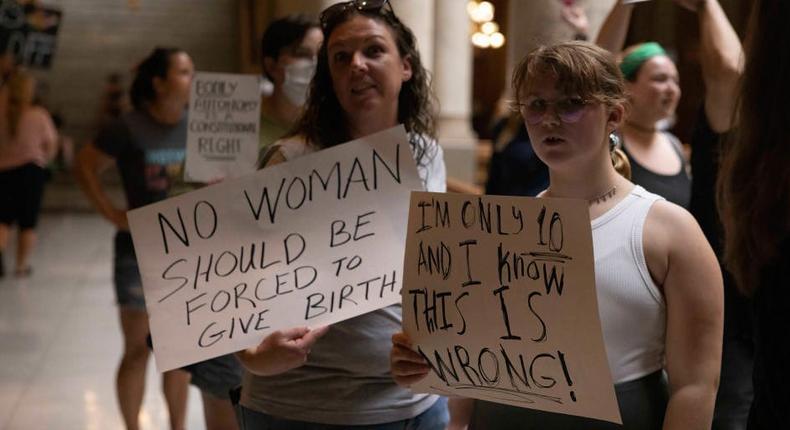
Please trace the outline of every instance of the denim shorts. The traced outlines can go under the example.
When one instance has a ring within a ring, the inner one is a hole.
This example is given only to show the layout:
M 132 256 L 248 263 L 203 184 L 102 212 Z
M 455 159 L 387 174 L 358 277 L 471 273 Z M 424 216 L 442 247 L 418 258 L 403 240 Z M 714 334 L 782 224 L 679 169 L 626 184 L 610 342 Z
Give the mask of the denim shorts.
M 146 308 L 141 279 L 130 232 L 122 231 L 118 231 L 115 236 L 114 241 L 114 270 L 113 277 L 116 295 L 116 299 L 119 306 L 129 308 L 140 310 L 145 310 Z
M 350 425 L 333 425 L 313 423 L 277 418 L 261 412 L 255 411 L 240 405 L 239 419 L 241 430 L 339 430 L 343 429 L 366 430 L 444 430 L 449 422 L 449 415 L 446 398 L 440 397 L 430 408 L 413 418 L 394 422 L 371 425 L 354 426 Z
M 182 369 L 190 373 L 192 377 L 190 382 L 203 392 L 209 394 L 218 399 L 226 400 L 230 400 L 230 391 L 240 386 L 243 372 L 242 366 L 234 354 L 228 354 L 187 366 Z

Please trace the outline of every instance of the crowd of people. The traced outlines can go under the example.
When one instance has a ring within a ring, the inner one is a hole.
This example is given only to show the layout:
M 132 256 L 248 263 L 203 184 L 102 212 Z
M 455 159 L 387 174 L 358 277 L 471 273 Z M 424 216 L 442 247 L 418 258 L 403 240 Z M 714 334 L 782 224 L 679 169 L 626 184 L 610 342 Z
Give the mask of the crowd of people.
M 188 385 L 200 388 L 207 429 L 586 429 L 778 429 L 790 424 L 784 330 L 790 323 L 790 298 L 784 285 L 790 252 L 790 183 L 786 167 L 790 157 L 784 130 L 790 112 L 780 95 L 789 93 L 790 31 L 783 22 L 790 14 L 788 2 L 755 0 L 745 49 L 717 0 L 673 0 L 698 16 L 701 62 L 705 90 L 689 152 L 670 130 L 680 96 L 678 69 L 667 49 L 650 40 L 623 49 L 634 4 L 616 2 L 595 41 L 589 41 L 583 8 L 565 1 L 561 18 L 574 28 L 574 40 L 537 47 L 516 64 L 507 96 L 513 109 L 499 119 L 486 193 L 580 199 L 588 203 L 594 249 L 596 292 L 604 343 L 623 425 L 478 400 L 416 393 L 408 389 L 432 369 L 401 328 L 401 305 L 390 306 L 325 327 L 297 327 L 271 332 L 255 347 L 163 373 L 162 384 L 172 429 L 185 429 Z M 352 0 L 329 5 L 316 20 L 306 15 L 291 15 L 273 20 L 261 37 L 262 73 L 272 86 L 262 97 L 258 167 L 263 169 L 403 124 L 424 189 L 436 192 L 448 191 L 444 157 L 434 124 L 435 102 L 413 31 L 401 21 L 389 0 Z M 115 226 L 113 280 L 124 343 L 115 384 L 125 428 L 138 429 L 151 343 L 143 288 L 126 212 L 205 185 L 184 183 L 188 102 L 195 67 L 188 53 L 172 46 L 156 48 L 136 66 L 126 106 L 119 76 L 110 78 L 96 135 L 76 155 L 75 177 L 99 213 Z M 11 224 L 19 225 L 14 275 L 28 276 L 47 164 L 56 156 L 58 135 L 50 114 L 34 103 L 35 79 L 21 69 L 2 70 L 0 95 L 0 277 Z M 127 205 L 117 208 L 105 189 L 100 175 L 114 165 L 119 170 Z

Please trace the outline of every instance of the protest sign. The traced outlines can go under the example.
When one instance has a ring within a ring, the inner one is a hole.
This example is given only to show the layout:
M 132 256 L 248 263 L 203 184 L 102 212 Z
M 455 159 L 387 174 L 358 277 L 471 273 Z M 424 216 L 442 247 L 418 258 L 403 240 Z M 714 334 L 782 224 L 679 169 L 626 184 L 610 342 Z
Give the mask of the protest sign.
M 4 53 L 9 52 L 14 56 L 16 62 L 29 67 L 49 69 L 56 49 L 57 34 L 62 18 L 62 11 L 54 7 L 35 4 L 31 2 L 20 3 L 16 0 L 0 0 L 0 52 Z
M 267 334 L 277 329 L 330 324 L 400 302 L 403 256 L 410 190 L 422 189 L 405 131 L 402 126 L 263 169 L 255 174 L 229 180 L 129 212 L 128 217 L 142 279 L 158 370 L 164 371 L 257 345 Z
M 620 423 L 620 417 L 604 347 L 596 298 L 591 226 L 586 202 L 580 200 L 519 198 L 414 192 L 411 198 L 402 295 L 403 326 L 417 350 L 429 363 L 431 370 L 426 378 L 411 387 L 416 391 L 468 397 L 517 406 L 593 418 Z
M 190 98 L 185 169 L 185 181 L 190 182 L 212 182 L 220 179 L 237 177 L 255 172 L 259 149 L 260 99 L 258 76 L 249 75 L 197 72 L 192 80 Z

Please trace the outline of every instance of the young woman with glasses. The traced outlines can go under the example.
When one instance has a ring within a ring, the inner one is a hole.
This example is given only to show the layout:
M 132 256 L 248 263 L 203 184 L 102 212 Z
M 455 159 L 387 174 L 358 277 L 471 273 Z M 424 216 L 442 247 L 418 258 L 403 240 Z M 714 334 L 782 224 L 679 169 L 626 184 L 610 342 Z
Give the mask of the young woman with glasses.
M 445 400 L 433 395 L 415 394 L 395 384 L 388 370 L 389 338 L 401 326 L 401 307 L 394 305 L 320 329 L 297 328 L 271 333 L 256 347 L 238 354 L 246 368 L 241 395 L 241 424 L 246 429 L 339 429 L 343 428 L 440 430 L 445 428 L 448 418 Z M 304 113 L 291 135 L 274 144 L 264 159 L 264 165 L 269 166 L 402 124 L 408 131 L 413 154 L 426 189 L 444 192 L 446 179 L 442 153 L 434 137 L 431 96 L 426 72 L 421 63 L 413 33 L 395 16 L 387 1 L 353 1 L 333 5 L 323 12 L 320 19 L 324 37 Z
M 615 166 L 624 162 L 621 154 L 612 150 L 610 135 L 623 123 L 625 98 L 623 77 L 608 52 L 585 42 L 568 42 L 538 49 L 527 56 L 514 72 L 513 90 L 536 154 L 549 168 L 550 184 L 541 196 L 588 200 L 592 228 L 597 298 L 605 346 L 624 426 L 598 421 L 480 401 L 453 400 L 470 413 L 465 422 L 458 422 L 459 427 L 509 429 L 709 429 L 717 390 L 722 336 L 722 280 L 716 259 L 696 222 L 684 209 L 628 181 Z M 394 336 L 391 363 L 393 375 L 400 384 L 408 386 L 426 375 L 430 367 L 412 348 L 408 338 L 401 333 Z

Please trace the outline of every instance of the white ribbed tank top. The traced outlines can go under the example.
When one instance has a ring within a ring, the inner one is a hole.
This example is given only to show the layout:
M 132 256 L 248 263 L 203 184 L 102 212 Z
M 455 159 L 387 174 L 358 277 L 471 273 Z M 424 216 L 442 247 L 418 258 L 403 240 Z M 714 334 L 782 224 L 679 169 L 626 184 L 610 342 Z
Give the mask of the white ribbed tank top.
M 597 297 L 605 346 L 614 384 L 641 378 L 664 367 L 666 322 L 666 308 L 663 295 L 650 276 L 643 251 L 643 227 L 649 210 L 654 202 L 663 198 L 636 185 L 629 195 L 608 211 L 591 222 L 592 229 Z

